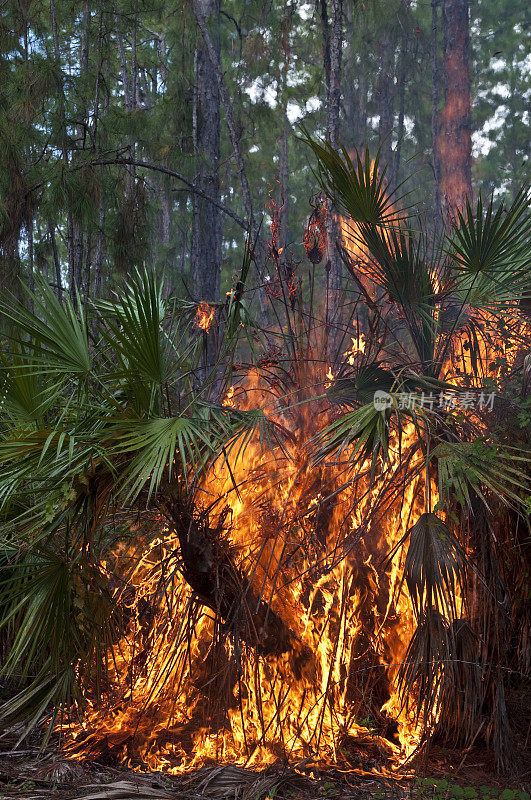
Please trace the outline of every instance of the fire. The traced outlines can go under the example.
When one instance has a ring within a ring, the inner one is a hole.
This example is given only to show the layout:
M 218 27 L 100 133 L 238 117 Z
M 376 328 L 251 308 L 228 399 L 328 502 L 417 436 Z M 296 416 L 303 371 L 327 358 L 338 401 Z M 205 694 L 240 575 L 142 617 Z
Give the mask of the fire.
M 196 326 L 205 333 L 209 331 L 213 321 L 215 312 L 214 307 L 210 305 L 205 301 L 201 301 L 198 305 L 194 321 Z
M 254 440 L 230 466 L 225 458 L 215 464 L 201 485 L 205 507 L 210 506 L 211 525 L 223 524 L 237 568 L 251 577 L 252 590 L 264 600 L 290 636 L 291 648 L 269 647 L 266 631 L 256 631 L 263 652 L 226 630 L 210 609 L 193 602 L 192 591 L 178 571 L 179 541 L 177 534 L 161 524 L 160 534 L 153 542 L 116 552 L 117 565 L 134 564 L 128 634 L 116 644 L 110 668 L 111 691 L 108 706 L 91 705 L 82 726 L 71 729 L 69 747 L 71 754 L 101 756 L 101 749 L 127 765 L 177 773 L 212 762 L 264 767 L 283 757 L 341 763 L 350 768 L 349 752 L 375 747 L 384 761 L 398 766 L 419 745 L 423 720 L 415 721 L 415 697 L 403 704 L 397 692 L 397 675 L 416 624 L 407 589 L 401 588 L 405 554 L 404 549 L 384 568 L 385 557 L 425 510 L 422 480 L 415 480 L 400 491 L 400 467 L 417 437 L 413 424 L 404 429 L 401 444 L 391 431 L 390 461 L 384 474 L 371 478 L 369 461 L 361 465 L 354 480 L 345 482 L 345 454 L 315 466 L 308 461 L 306 444 L 332 412 L 315 388 L 320 383 L 313 378 L 298 388 L 307 402 L 286 410 L 284 398 L 278 393 L 271 416 L 292 433 L 283 456 L 273 457 Z M 223 404 L 241 408 L 271 407 L 271 389 L 256 370 L 250 371 L 239 390 L 230 386 Z M 351 352 L 363 352 L 365 342 L 360 336 Z M 432 504 L 439 499 L 432 479 Z M 376 734 L 367 718 L 375 715 Z M 422 456 L 411 451 L 412 463 Z
M 219 459 L 201 483 L 198 504 L 208 518 L 209 529 L 222 531 L 236 576 L 246 575 L 248 603 L 229 622 L 196 597 L 181 573 L 179 534 L 161 519 L 158 538 L 119 549 L 111 569 L 122 576 L 131 568 L 127 634 L 115 644 L 109 667 L 108 704 L 90 702 L 83 724 L 70 728 L 68 750 L 76 756 L 106 756 L 133 767 L 180 772 L 212 762 L 261 767 L 285 758 L 353 766 L 349 754 L 371 747 L 382 761 L 397 767 L 418 747 L 424 725 L 434 721 L 417 719 L 415 697 L 400 699 L 396 680 L 416 625 L 411 599 L 403 583 L 405 548 L 399 548 L 390 563 L 386 558 L 425 511 L 425 483 L 421 474 L 404 486 L 401 479 L 404 462 L 413 471 L 423 456 L 416 444 L 421 417 L 402 430 L 402 437 L 390 426 L 389 460 L 379 474 L 369 459 L 348 473 L 348 451 L 312 464 L 310 441 L 336 413 L 321 392 L 335 380 L 331 365 L 323 366 L 318 341 L 308 347 L 308 358 L 293 369 L 287 391 L 283 356 L 271 349 L 240 384 L 228 387 L 222 405 L 242 409 L 264 408 L 286 434 L 283 452 L 270 453 L 256 438 Z M 464 387 L 470 357 L 464 332 L 447 357 L 445 377 Z M 306 244 L 317 260 L 325 244 L 324 207 L 317 204 Z M 510 354 L 491 333 L 486 319 L 480 357 L 487 363 Z M 343 358 L 353 367 L 369 347 L 364 333 L 357 332 Z M 208 332 L 215 310 L 202 301 L 196 315 L 196 326 Z M 431 476 L 431 505 L 438 502 L 437 484 Z M 240 634 L 244 627 L 253 628 L 254 642 Z M 276 368 L 283 380 L 270 379 Z M 221 583 L 228 577 L 219 565 Z M 291 408 L 286 398 L 297 398 Z
M 366 346 L 365 335 L 362 333 L 355 337 L 351 337 L 351 348 L 344 353 L 344 357 L 352 367 L 356 362 L 357 356 L 364 353 Z
M 222 402 L 225 407 L 231 407 L 235 408 L 237 407 L 234 396 L 235 394 L 235 388 L 232 384 L 228 389 L 226 394 Z
M 276 653 L 264 645 L 262 653 L 224 633 L 210 610 L 195 606 L 189 617 L 192 592 L 176 569 L 179 548 L 177 535 L 165 527 L 150 545 L 118 553 L 116 561 L 136 563 L 132 577 L 134 591 L 128 635 L 116 644 L 111 671 L 114 698 L 107 707 L 91 706 L 83 726 L 71 732 L 70 751 L 77 754 L 99 753 L 103 743 L 123 763 L 178 772 L 210 762 L 266 766 L 283 756 L 344 762 L 347 749 L 369 740 L 385 758 L 400 762 L 420 741 L 410 707 L 401 708 L 394 680 L 415 625 L 407 592 L 398 593 L 403 563 L 398 558 L 383 572 L 379 564 L 423 510 L 421 486 L 411 485 L 401 503 L 391 488 L 400 464 L 397 442 L 392 445 L 391 475 L 372 484 L 367 463 L 358 478 L 339 494 L 345 467 L 331 459 L 316 468 L 309 463 L 305 445 L 321 424 L 317 411 L 330 414 L 325 400 L 312 400 L 313 388 L 306 392 L 308 403 L 286 413 L 279 395 L 275 419 L 298 435 L 290 440 L 286 456 L 273 458 L 255 441 L 230 468 L 224 458 L 212 468 L 202 487 L 207 506 L 217 497 L 212 524 L 225 519 L 230 545 L 240 568 L 253 577 L 252 584 L 289 632 L 294 647 Z M 249 372 L 243 393 L 230 388 L 224 402 L 254 408 L 272 402 L 258 371 Z M 373 711 L 391 732 L 387 739 L 368 728 L 368 695 L 382 698 Z M 374 504 L 381 505 L 381 516 L 370 513 Z

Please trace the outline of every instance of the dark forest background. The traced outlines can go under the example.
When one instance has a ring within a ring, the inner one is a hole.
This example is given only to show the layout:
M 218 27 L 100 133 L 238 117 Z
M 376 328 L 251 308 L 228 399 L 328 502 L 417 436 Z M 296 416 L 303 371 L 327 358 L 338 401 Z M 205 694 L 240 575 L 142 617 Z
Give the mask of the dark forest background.
M 22 281 L 31 287 L 37 274 L 45 277 L 60 295 L 77 287 L 82 297 L 104 296 L 137 265 L 155 267 L 169 292 L 214 302 L 224 295 L 242 261 L 246 231 L 260 239 L 269 224 L 268 202 L 284 203 L 279 244 L 302 256 L 302 240 L 316 186 L 309 149 L 296 136 L 302 122 L 309 133 L 342 142 L 348 149 L 381 146 L 381 158 L 392 181 L 405 181 L 413 202 L 421 202 L 429 225 L 436 226 L 465 190 L 509 200 L 527 178 L 529 147 L 529 8 L 525 0 L 357 0 L 318 0 L 314 3 L 238 0 L 127 0 L 80 2 L 57 0 L 14 0 L 0 4 L 0 292 L 20 295 Z

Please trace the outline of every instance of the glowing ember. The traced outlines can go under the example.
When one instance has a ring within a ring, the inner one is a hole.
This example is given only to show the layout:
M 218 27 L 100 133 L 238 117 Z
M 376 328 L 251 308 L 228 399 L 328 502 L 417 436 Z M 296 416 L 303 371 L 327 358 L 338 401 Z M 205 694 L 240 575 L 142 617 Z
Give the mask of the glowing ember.
M 196 326 L 201 330 L 208 333 L 213 321 L 215 312 L 214 307 L 202 300 L 198 305 L 194 321 Z

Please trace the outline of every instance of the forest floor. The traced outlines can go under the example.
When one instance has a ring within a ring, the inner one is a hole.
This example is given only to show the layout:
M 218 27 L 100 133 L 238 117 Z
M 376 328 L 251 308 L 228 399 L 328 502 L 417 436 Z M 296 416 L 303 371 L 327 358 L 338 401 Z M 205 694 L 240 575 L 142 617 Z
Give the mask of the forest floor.
M 161 772 L 140 772 L 118 766 L 111 757 L 83 761 L 67 760 L 56 744 L 41 749 L 36 733 L 17 747 L 20 730 L 11 729 L 0 734 L 0 800 L 326 800 L 467 800 L 531 800 L 531 711 L 528 692 L 512 692 L 508 698 L 507 709 L 513 732 L 511 753 L 505 754 L 513 767 L 502 776 L 496 774 L 493 756 L 479 737 L 468 749 L 451 749 L 432 744 L 428 754 L 421 754 L 408 770 L 393 771 L 380 748 L 371 748 L 370 742 L 353 739 L 341 752 L 347 760 L 342 768 L 305 761 L 287 766 L 279 763 L 264 770 L 256 770 L 233 766 L 210 765 L 183 775 L 171 775 Z
M 470 800 L 530 800 L 531 773 L 528 755 L 518 746 L 518 758 L 514 771 L 502 778 L 493 775 L 492 758 L 483 747 L 475 747 L 461 752 L 432 747 L 428 761 L 403 774 L 389 772 L 384 768 L 341 770 L 325 766 L 305 765 L 287 767 L 273 766 L 261 771 L 232 766 L 221 767 L 213 765 L 179 776 L 156 772 L 148 773 L 90 763 L 67 760 L 55 749 L 21 749 L 0 754 L 0 800 L 163 800 L 325 800 Z

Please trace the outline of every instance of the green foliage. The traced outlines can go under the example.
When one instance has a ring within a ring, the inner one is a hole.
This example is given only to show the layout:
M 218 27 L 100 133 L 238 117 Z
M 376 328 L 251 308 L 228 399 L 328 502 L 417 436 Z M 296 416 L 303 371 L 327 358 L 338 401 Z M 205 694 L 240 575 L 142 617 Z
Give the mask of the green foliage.
M 0 514 L 2 521 L 0 596 L 0 626 L 11 645 L 1 673 L 20 686 L 20 693 L 0 710 L 4 725 L 24 720 L 30 730 L 51 706 L 58 713 L 80 705 L 84 692 L 98 690 L 105 672 L 107 651 L 116 638 L 120 622 L 109 573 L 101 564 L 110 557 L 117 538 L 127 538 L 142 506 L 148 521 L 158 512 L 160 491 L 192 492 L 206 466 L 219 456 L 236 460 L 256 432 L 265 446 L 277 444 L 278 434 L 262 411 L 242 412 L 207 401 L 196 385 L 195 371 L 202 357 L 203 341 L 188 304 L 163 297 L 162 288 L 152 273 L 137 273 L 114 301 L 100 302 L 94 310 L 79 299 L 76 311 L 67 297 L 61 306 L 52 291 L 41 282 L 38 294 L 29 293 L 35 308 L 4 306 L 4 311 L 13 323 L 12 350 L 2 357 L 2 401 L 0 421 Z M 232 325 L 238 314 L 236 299 L 230 309 L 223 352 L 230 353 L 241 327 Z M 217 361 L 210 376 L 204 376 L 203 393 L 220 376 Z M 89 335 L 98 346 L 89 346 Z
M 493 786 L 462 786 L 456 783 L 450 778 L 443 778 L 428 777 L 424 778 L 416 778 L 413 787 L 414 796 L 418 798 L 433 798 L 433 800 L 448 800 L 448 798 L 469 798 L 469 800 L 503 800 L 529 800 L 529 794 L 524 791 L 509 789 L 503 789 Z
M 529 298 L 528 272 L 529 240 L 531 229 L 531 216 L 529 212 L 530 190 L 520 190 L 510 207 L 506 209 L 502 203 L 495 212 L 493 198 L 489 203 L 484 214 L 482 197 L 478 198 L 475 215 L 468 200 L 465 214 L 458 212 L 459 225 L 449 239 L 449 251 L 458 274 L 456 289 L 464 302 L 474 307 L 503 308 L 507 309 Z
M 81 310 L 79 314 L 75 312 L 72 302 L 68 299 L 61 305 L 50 287 L 42 279 L 38 281 L 39 292 L 31 296 L 36 313 L 23 305 L 15 309 L 10 305 L 2 304 L 2 314 L 15 325 L 15 331 L 7 336 L 21 348 L 29 344 L 33 368 L 44 373 L 52 373 L 58 376 L 82 379 L 88 376 L 92 363 L 89 347 L 88 330 L 85 313 Z M 11 369 L 17 369 L 14 361 Z M 20 367 L 25 370 L 24 363 Z
M 463 507 L 472 508 L 472 497 L 478 496 L 485 501 L 484 492 L 489 490 L 504 502 L 518 505 L 527 490 L 526 475 L 529 456 L 520 455 L 518 450 L 503 449 L 482 439 L 470 442 L 444 442 L 436 446 L 432 451 L 431 456 L 437 463 L 439 486 L 439 495 L 442 502 L 450 498 Z

